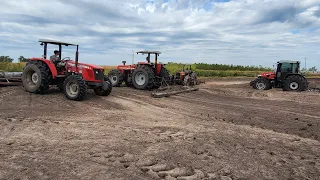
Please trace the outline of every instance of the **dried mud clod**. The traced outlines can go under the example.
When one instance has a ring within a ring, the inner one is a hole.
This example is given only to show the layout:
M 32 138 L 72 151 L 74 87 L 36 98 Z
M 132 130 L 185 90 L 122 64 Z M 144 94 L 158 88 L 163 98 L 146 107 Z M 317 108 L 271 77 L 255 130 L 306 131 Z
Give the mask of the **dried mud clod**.
M 206 177 L 205 173 L 200 170 L 194 169 L 191 167 L 179 167 L 175 165 L 158 162 L 154 160 L 148 160 L 143 163 L 141 162 L 137 163 L 137 165 L 142 165 L 140 168 L 142 172 L 144 172 L 151 177 L 155 179 L 169 179 L 188 180 L 193 180 L 202 179 Z

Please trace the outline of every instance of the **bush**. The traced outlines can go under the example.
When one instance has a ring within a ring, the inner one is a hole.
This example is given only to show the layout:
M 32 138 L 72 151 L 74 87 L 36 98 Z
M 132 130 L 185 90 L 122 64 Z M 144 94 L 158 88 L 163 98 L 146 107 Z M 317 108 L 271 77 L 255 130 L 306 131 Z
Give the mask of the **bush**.
M 24 67 L 26 63 L 25 62 L 19 63 L 14 63 L 0 62 L 0 70 L 8 72 L 22 72 Z
M 255 70 L 245 70 L 246 67 L 239 66 L 219 65 L 210 65 L 210 64 L 206 66 L 206 64 L 192 64 L 192 69 L 196 72 L 198 76 L 207 77 L 255 77 L 259 74 L 264 71 L 270 71 L 270 69 L 266 69 L 262 68 L 259 71 L 259 68 Z M 8 72 L 22 72 L 24 67 L 26 63 L 24 62 L 18 63 L 0 62 L 0 70 Z M 170 74 L 176 74 L 177 71 L 181 71 L 184 64 L 180 63 L 174 63 L 170 62 L 164 67 L 166 67 Z M 115 69 L 118 67 L 116 66 L 102 66 L 105 70 L 105 74 L 107 74 L 111 69 Z M 247 67 L 247 69 L 251 69 L 249 68 Z
M 242 71 L 269 71 L 273 69 L 263 67 L 261 66 L 257 67 L 255 66 L 249 66 L 231 65 L 215 64 L 197 63 L 193 65 L 195 65 L 196 69 L 207 70 L 225 70 Z

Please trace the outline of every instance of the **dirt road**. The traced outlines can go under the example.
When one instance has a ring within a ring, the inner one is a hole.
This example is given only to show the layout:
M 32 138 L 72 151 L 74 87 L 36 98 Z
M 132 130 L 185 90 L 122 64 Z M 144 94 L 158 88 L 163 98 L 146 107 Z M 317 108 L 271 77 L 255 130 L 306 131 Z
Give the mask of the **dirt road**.
M 248 87 L 247 80 L 239 80 L 235 82 L 212 81 L 200 86 L 200 91 L 158 99 L 151 98 L 149 91 L 140 91 L 125 87 L 115 88 L 109 97 L 97 97 L 90 90 L 85 101 L 77 102 L 65 100 L 63 94 L 53 89 L 48 95 L 37 95 L 25 93 L 21 87 L 0 87 L 0 179 L 160 179 L 220 179 L 224 180 L 237 179 L 318 179 L 320 175 L 320 92 L 287 93 L 275 88 L 269 91 L 256 91 Z

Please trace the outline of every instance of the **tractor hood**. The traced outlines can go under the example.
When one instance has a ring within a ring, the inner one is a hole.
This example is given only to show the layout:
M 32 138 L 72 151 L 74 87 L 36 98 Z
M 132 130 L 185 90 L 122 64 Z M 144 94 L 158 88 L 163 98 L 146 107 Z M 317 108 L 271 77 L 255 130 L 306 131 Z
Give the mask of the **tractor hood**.
M 83 67 L 88 68 L 89 67 L 97 69 L 105 69 L 103 67 L 91 64 L 82 63 L 78 63 L 78 67 L 80 68 Z M 71 60 L 67 62 L 69 65 L 75 65 L 75 61 Z
M 266 77 L 275 76 L 275 72 L 264 72 L 260 74 L 259 73 L 258 77 Z

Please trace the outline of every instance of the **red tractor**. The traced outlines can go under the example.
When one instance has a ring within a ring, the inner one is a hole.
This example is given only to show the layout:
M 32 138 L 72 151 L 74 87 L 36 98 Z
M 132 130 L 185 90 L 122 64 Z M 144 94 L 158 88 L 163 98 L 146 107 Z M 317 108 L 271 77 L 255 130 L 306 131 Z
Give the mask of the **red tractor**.
M 112 86 L 110 81 L 108 77 L 104 75 L 104 68 L 90 64 L 78 63 L 78 49 L 79 45 L 50 40 L 40 39 L 39 41 L 44 48 L 44 54 L 42 58 L 30 58 L 30 62 L 28 62 L 24 68 L 22 75 L 22 80 L 25 90 L 31 93 L 35 93 L 44 94 L 48 90 L 50 85 L 56 85 L 60 90 L 64 92 L 65 96 L 69 99 L 78 101 L 82 100 L 86 93 L 87 89 L 93 89 L 96 94 L 102 96 L 108 96 L 112 90 Z M 59 57 L 58 61 L 54 61 L 47 59 L 47 48 L 48 44 L 53 44 L 59 46 Z M 62 52 L 62 45 L 67 46 L 76 46 L 75 61 L 67 57 L 60 59 Z
M 133 86 L 137 89 L 144 89 L 151 90 L 149 89 L 160 87 L 162 82 L 165 81 L 170 82 L 170 76 L 167 70 L 162 63 L 158 63 L 158 57 L 161 52 L 157 51 L 138 51 L 137 54 L 143 54 L 141 55 L 147 54 L 146 61 L 144 62 L 138 62 L 138 64 L 126 65 L 124 60 L 122 65 L 118 65 L 116 69 L 111 70 L 108 75 L 110 79 L 113 86 L 120 86 L 124 81 L 127 86 Z M 150 58 L 151 54 L 155 55 L 154 63 L 150 62 Z
M 197 76 L 196 72 L 192 70 L 192 65 L 190 64 L 184 64 L 182 67 L 181 71 L 177 71 L 175 75 L 176 76 L 172 75 L 171 80 L 172 78 L 172 83 L 181 85 L 181 84 L 185 86 L 193 86 L 198 84 Z
M 308 84 L 309 84 L 306 78 L 300 72 L 300 62 L 298 61 L 281 61 L 277 62 L 277 67 L 274 72 L 265 72 L 259 75 L 258 76 L 255 80 L 251 81 L 250 84 L 254 89 L 263 90 L 268 90 L 272 88 L 281 88 L 285 91 L 304 91 L 308 89 Z

